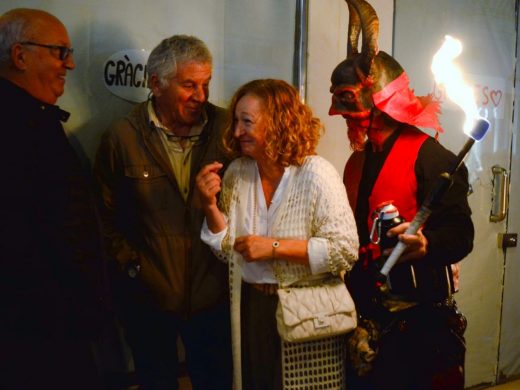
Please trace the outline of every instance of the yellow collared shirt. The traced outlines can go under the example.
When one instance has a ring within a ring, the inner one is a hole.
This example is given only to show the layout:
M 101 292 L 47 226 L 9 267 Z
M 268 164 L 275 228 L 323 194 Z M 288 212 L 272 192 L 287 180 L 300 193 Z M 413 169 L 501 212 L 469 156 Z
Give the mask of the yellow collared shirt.
M 162 124 L 158 119 L 151 100 L 148 102 L 148 111 L 150 122 L 153 122 L 156 128 L 161 130 L 159 133 L 164 147 L 167 152 L 178 185 L 184 200 L 186 201 L 189 193 L 192 149 L 194 145 L 197 141 L 196 137 L 183 139 L 174 135 L 171 130 Z M 200 135 L 207 122 L 207 116 L 204 110 L 200 120 L 200 122 L 191 127 L 189 136 L 195 136 Z

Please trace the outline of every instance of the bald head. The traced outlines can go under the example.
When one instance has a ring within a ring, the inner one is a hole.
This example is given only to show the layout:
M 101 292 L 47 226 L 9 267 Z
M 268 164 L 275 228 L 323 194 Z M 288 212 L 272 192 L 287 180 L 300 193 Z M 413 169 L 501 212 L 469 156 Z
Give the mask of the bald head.
M 49 23 L 54 23 L 62 25 L 61 21 L 51 14 L 45 11 L 41 10 L 25 8 L 17 8 L 0 15 L 0 67 L 6 66 L 10 63 L 11 51 L 11 47 L 16 43 L 31 40 L 38 36 L 38 33 Z
M 50 104 L 54 104 L 59 96 L 63 95 L 66 72 L 75 66 L 71 53 L 67 52 L 65 58 L 62 58 L 61 51 L 65 48 L 70 48 L 70 40 L 66 29 L 62 22 L 52 14 L 42 10 L 23 8 L 17 8 L 9 11 L 0 16 L 0 75 L 16 84 L 38 99 Z

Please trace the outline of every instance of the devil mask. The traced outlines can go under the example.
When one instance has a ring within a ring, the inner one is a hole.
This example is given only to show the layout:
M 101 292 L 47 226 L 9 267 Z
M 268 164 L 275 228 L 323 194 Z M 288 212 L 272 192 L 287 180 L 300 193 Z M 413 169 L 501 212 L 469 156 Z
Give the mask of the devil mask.
M 377 15 L 369 3 L 363 0 L 346 0 L 349 11 L 349 22 L 347 52 L 347 58 L 334 69 L 331 78 L 332 103 L 328 115 L 341 115 L 346 118 L 350 128 L 361 121 L 368 121 L 375 108 L 399 122 L 410 124 L 415 126 L 430 127 L 442 133 L 438 120 L 439 103 L 432 100 L 430 96 L 417 98 L 409 87 L 409 79 L 402 67 L 395 59 L 383 51 L 379 51 L 377 42 L 379 30 L 379 23 Z M 361 52 L 358 51 L 358 41 L 361 33 L 362 39 L 362 45 Z

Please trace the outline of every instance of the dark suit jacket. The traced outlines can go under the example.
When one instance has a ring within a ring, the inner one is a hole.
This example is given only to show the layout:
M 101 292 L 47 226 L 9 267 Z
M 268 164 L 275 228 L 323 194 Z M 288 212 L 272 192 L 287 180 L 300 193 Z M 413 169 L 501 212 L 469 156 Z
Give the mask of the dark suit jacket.
M 0 337 L 48 339 L 70 338 L 91 335 L 100 327 L 105 311 L 106 289 L 101 238 L 90 181 L 66 137 L 61 122 L 67 119 L 69 114 L 55 106 L 42 103 L 9 81 L 0 78 L 0 166 L 3 172 L 0 194 Z

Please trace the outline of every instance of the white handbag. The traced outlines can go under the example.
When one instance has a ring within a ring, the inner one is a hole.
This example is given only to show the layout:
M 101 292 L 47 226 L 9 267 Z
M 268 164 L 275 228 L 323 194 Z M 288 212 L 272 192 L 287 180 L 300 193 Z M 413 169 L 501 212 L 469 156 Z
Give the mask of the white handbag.
M 279 301 L 276 314 L 278 333 L 284 341 L 291 342 L 309 341 L 350 332 L 357 327 L 357 315 L 354 303 L 344 283 L 340 282 L 336 284 L 327 284 L 309 287 L 292 287 L 278 289 Z

